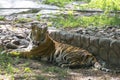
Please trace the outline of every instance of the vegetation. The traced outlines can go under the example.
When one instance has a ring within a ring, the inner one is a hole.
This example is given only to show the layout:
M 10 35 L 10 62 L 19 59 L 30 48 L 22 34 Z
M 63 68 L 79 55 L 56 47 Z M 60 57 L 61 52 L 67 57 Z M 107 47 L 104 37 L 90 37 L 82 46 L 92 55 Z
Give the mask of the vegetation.
M 4 16 L 0 16 L 0 21 L 3 20 L 5 20 L 5 17 Z
M 61 0 L 44 0 L 43 3 L 48 4 L 55 5 L 61 7 L 65 7 L 63 6 L 71 2 L 75 1 L 79 1 L 90 2 L 90 0 L 63 0 L 65 1 Z
M 33 20 L 30 18 L 19 18 L 14 21 L 17 23 L 22 23 L 31 22 Z
M 11 73 L 11 74 L 15 72 L 13 71 L 17 71 L 17 68 L 15 68 L 12 66 L 13 62 L 13 59 L 7 55 L 5 54 L 0 54 L 0 73 L 7 73 L 7 74 Z
M 0 54 L 0 75 L 12 76 L 11 77 L 10 76 L 11 80 L 20 80 L 18 79 L 23 80 L 23 79 L 25 80 L 29 80 L 33 79 L 34 80 L 48 80 L 50 79 L 48 78 L 52 76 L 48 76 L 46 77 L 44 74 L 54 75 L 56 79 L 57 78 L 61 79 L 66 78 L 66 77 L 68 73 L 67 73 L 69 69 L 62 69 L 58 67 L 54 66 L 50 66 L 44 65 L 45 63 L 43 64 L 36 60 L 24 59 L 17 57 L 12 57 L 6 54 Z M 15 76 L 16 75 L 18 76 Z
M 80 5 L 80 8 L 84 9 L 89 8 L 98 8 L 96 9 L 100 8 L 98 9 L 109 10 L 120 10 L 120 5 L 119 7 L 120 1 L 118 0 L 63 0 L 65 1 L 61 0 L 44 0 L 43 2 L 47 4 L 56 5 L 62 7 L 66 4 L 67 4 L 74 1 L 83 1 L 89 3 L 87 4 Z
M 52 21 L 55 26 L 59 28 L 61 27 L 65 28 L 66 27 L 87 27 L 91 26 L 96 27 L 97 25 L 97 27 L 109 25 L 107 26 L 111 25 L 114 26 L 115 25 L 119 25 L 120 24 L 119 19 L 120 21 L 120 17 L 118 16 L 112 16 L 104 15 L 100 15 L 88 16 L 90 17 L 86 16 L 81 16 L 83 17 L 76 16 L 76 17 L 72 15 L 66 15 L 68 16 L 64 15 L 59 15 L 58 17 L 54 18 L 53 18 L 49 21 Z
M 32 72 L 31 69 L 30 70 L 28 63 L 30 62 L 27 62 L 27 59 L 25 63 L 23 63 L 21 68 L 17 66 L 22 62 L 19 60 L 22 60 L 18 57 L 12 57 L 6 54 L 1 54 L 0 52 L 0 74 L 5 75 L 10 75 L 12 79 L 10 80 L 14 80 L 14 77 L 12 77 L 13 75 L 17 73 L 17 74 L 22 72 L 23 73 L 31 73 Z M 1 78 L 0 77 L 0 79 L 1 79 Z
M 56 5 L 62 7 L 66 4 L 67 4 L 73 0 L 63 0 L 65 1 L 61 0 L 45 0 L 44 3 L 47 4 Z
M 86 9 L 91 8 L 97 9 L 108 10 L 106 11 L 110 10 L 108 11 L 112 10 L 117 11 L 115 10 L 120 10 L 120 6 L 118 5 L 120 5 L 120 1 L 118 0 L 91 0 L 89 3 L 84 5 L 85 4 L 81 5 L 80 6 L 81 9 L 85 9 L 88 8 Z
M 119 14 L 116 13 L 117 10 L 120 10 L 120 5 L 119 7 L 120 1 L 118 0 L 84 0 L 88 3 L 86 4 L 81 4 L 80 6 L 76 6 L 74 6 L 78 8 L 79 7 L 80 11 L 82 9 L 99 9 L 104 10 L 104 13 L 94 15 L 90 16 L 74 16 L 72 11 L 68 11 L 72 13 L 68 13 L 68 15 L 64 14 L 66 15 L 57 15 L 57 17 L 55 18 L 51 18 L 50 21 L 53 22 L 54 26 L 59 27 L 86 27 L 93 26 L 93 27 L 95 26 L 100 27 L 108 25 L 109 27 L 109 25 L 113 26 L 116 25 L 120 25 L 120 21 L 119 23 L 120 18 Z M 56 5 L 58 4 L 63 6 L 66 5 L 62 3 L 64 3 L 64 1 L 60 0 L 46 0 L 46 3 L 50 4 L 54 4 Z M 80 1 L 85 1 L 83 0 L 66 0 L 65 2 Z M 114 11 L 114 16 L 113 14 L 111 15 L 110 11 Z

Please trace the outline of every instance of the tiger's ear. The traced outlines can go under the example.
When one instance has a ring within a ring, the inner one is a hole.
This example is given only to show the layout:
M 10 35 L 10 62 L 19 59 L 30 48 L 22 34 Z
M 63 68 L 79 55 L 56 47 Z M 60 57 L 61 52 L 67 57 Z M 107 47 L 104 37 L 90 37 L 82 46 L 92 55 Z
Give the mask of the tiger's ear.
M 43 25 L 44 29 L 43 27 L 43 33 L 46 33 L 48 29 L 47 27 L 47 23 L 44 23 Z
M 35 27 L 40 23 L 38 21 L 34 21 L 30 23 L 31 25 L 31 29 L 35 29 Z
M 47 33 L 48 28 L 46 27 L 44 27 L 43 33 Z

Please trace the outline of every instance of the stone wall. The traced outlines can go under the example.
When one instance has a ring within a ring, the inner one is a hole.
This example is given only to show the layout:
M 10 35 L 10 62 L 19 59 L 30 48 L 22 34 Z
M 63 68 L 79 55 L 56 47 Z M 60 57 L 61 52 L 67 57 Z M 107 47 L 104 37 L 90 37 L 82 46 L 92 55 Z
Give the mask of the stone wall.
M 120 41 L 118 40 L 114 40 L 107 38 L 102 38 L 91 36 L 81 35 L 76 33 L 75 35 L 75 33 L 73 34 L 68 32 L 62 31 L 51 31 L 50 34 L 51 37 L 55 40 L 59 42 L 65 43 L 66 44 L 70 44 L 74 46 L 80 47 L 87 50 L 93 54 L 94 55 L 98 57 L 107 63 L 107 64 L 117 66 L 115 67 L 119 67 L 120 65 Z

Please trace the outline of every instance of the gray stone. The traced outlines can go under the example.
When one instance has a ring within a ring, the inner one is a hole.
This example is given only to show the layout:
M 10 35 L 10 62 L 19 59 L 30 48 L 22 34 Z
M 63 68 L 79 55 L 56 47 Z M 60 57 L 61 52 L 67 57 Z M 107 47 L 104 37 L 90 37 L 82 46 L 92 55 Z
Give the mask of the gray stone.
M 90 45 L 87 50 L 92 53 L 92 54 L 97 56 L 99 52 L 99 38 L 91 36 L 90 39 Z
M 20 45 L 20 41 L 16 40 L 13 40 L 12 43 L 16 45 Z
M 81 35 L 81 47 L 85 49 L 87 49 L 90 44 L 90 37 L 89 36 Z
M 81 46 L 83 49 L 84 41 L 83 43 L 84 35 L 81 35 L 81 39 L 80 44 L 81 42 Z
M 74 38 L 73 34 L 71 33 L 67 33 L 66 36 L 66 40 L 67 42 L 65 43 L 70 44 L 73 42 Z
M 113 40 L 110 45 L 110 49 L 111 47 L 109 54 L 109 61 L 110 63 L 118 66 L 119 65 L 120 67 L 120 41 L 116 40 Z
M 7 43 L 6 46 L 7 49 L 17 49 L 18 47 L 19 46 L 9 43 Z
M 95 47 L 99 47 L 99 38 L 97 37 L 91 36 L 90 39 L 90 45 L 94 45 Z
M 78 34 L 74 34 L 73 40 L 71 44 L 72 45 L 77 47 L 81 47 L 80 40 L 80 36 L 82 35 Z
M 91 53 L 96 56 L 98 56 L 99 50 L 98 52 L 98 47 L 93 46 L 95 45 L 90 45 L 88 49 L 87 50 Z
M 112 65 L 115 65 L 117 67 L 118 66 L 119 68 L 120 64 L 120 55 L 117 54 L 114 50 L 110 49 L 109 54 L 108 58 L 109 57 L 108 63 Z
M 104 61 L 108 61 L 108 56 L 110 48 L 110 44 L 111 40 L 107 38 L 100 38 L 99 43 L 99 55 Z
M 108 38 L 100 38 L 99 41 L 99 46 L 102 47 L 107 48 L 107 50 L 110 46 L 110 42 L 112 41 Z
M 27 37 L 27 35 L 23 33 L 18 33 L 20 34 L 15 34 L 16 37 L 20 39 L 23 39 Z
M 105 49 L 107 48 L 101 48 L 100 47 L 98 56 L 101 58 L 103 59 L 101 60 L 108 61 L 108 53 L 109 55 L 108 50 Z
M 26 39 L 22 39 L 18 41 L 20 41 L 20 47 L 27 47 L 29 45 L 29 41 L 26 40 Z
M 67 34 L 66 36 L 67 32 L 63 31 L 61 31 L 60 34 L 60 42 L 62 43 L 66 43 L 66 38 Z
M 120 54 L 120 41 L 116 40 L 113 40 L 110 44 L 111 49 L 113 49 L 119 56 Z

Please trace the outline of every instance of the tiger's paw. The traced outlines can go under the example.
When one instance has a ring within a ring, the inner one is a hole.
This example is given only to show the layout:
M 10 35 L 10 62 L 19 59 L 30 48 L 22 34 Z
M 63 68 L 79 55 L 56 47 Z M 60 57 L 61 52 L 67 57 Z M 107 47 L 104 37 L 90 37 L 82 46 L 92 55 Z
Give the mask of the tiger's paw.
M 68 68 L 70 66 L 67 64 L 61 64 L 60 67 L 64 68 Z

